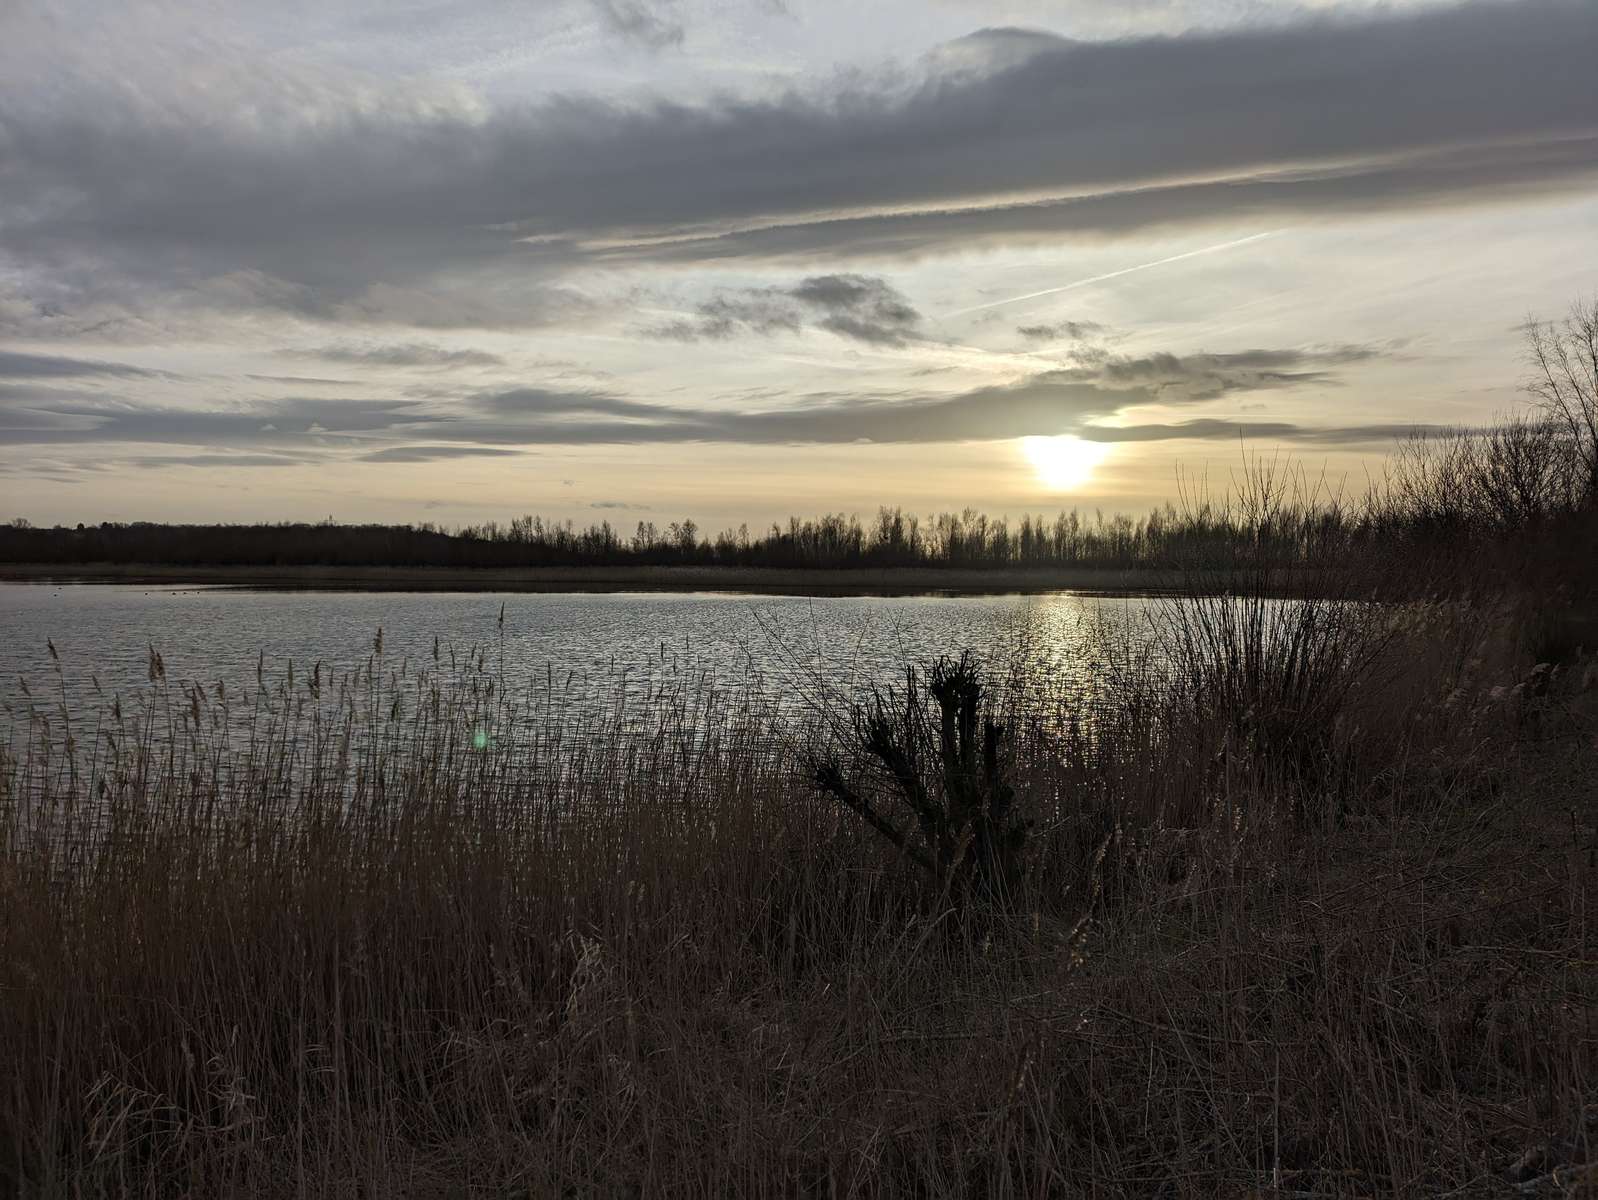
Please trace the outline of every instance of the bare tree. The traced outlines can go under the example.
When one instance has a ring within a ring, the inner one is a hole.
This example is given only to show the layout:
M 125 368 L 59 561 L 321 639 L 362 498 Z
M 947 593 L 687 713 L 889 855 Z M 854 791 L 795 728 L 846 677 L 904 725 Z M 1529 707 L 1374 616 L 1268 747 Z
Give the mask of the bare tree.
M 1562 512 L 1581 499 L 1574 474 L 1576 466 L 1563 425 L 1545 418 L 1518 414 L 1501 419 L 1476 437 L 1478 444 L 1469 485 L 1485 525 L 1507 532 L 1526 528 L 1547 515 Z
M 1527 323 L 1528 356 L 1534 371 L 1527 388 L 1549 420 L 1569 438 L 1581 477 L 1578 485 L 1588 506 L 1598 505 L 1598 294 L 1587 300 L 1577 300 L 1564 320 L 1543 322 L 1531 318 Z

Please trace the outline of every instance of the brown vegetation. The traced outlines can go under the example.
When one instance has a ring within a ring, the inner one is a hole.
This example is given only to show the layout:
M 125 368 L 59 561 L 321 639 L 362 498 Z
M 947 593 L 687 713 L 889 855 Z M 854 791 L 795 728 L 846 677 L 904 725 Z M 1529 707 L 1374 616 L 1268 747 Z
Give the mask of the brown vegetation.
M 1582 714 L 1592 659 L 1541 669 L 1479 617 L 1456 612 L 1408 623 L 1314 744 L 1211 702 L 1209 683 L 1187 693 L 1132 689 L 1106 695 L 1089 721 L 1018 712 L 1005 775 L 1034 831 L 1011 905 L 957 925 L 921 873 L 808 786 L 805 767 L 830 740 L 824 723 L 796 735 L 757 713 L 660 723 L 652 732 L 547 733 L 513 751 L 486 670 L 453 692 L 372 670 L 317 717 L 306 679 L 227 700 L 154 686 L 152 706 L 94 730 L 41 720 L 3 775 L 7 817 L 0 875 L 0 1057 L 14 1066 L 0 1104 L 5 1189 L 12 1195 L 281 1195 L 814 1194 L 1330 1193 L 1503 1194 L 1516 1170 L 1567 1174 L 1594 1162 L 1595 970 L 1593 744 Z M 228 747 L 222 705 L 249 705 L 253 735 Z

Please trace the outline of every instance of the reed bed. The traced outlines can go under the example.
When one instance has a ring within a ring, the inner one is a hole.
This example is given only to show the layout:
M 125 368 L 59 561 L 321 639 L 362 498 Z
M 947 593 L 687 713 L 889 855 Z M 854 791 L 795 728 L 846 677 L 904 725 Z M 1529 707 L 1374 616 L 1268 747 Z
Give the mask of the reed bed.
M 391 664 L 377 637 L 366 666 L 335 679 L 316 666 L 233 693 L 171 682 L 153 650 L 147 692 L 81 712 L 37 685 L 0 759 L 0 1190 L 15 1196 L 1122 1195 L 1564 1194 L 1593 1182 L 1598 993 L 1592 913 L 1595 850 L 1590 656 L 1539 664 L 1502 610 L 1446 602 L 1397 608 L 1175 596 L 1153 651 L 1105 646 L 1106 682 L 1090 705 L 995 680 L 989 714 L 1007 728 L 1002 770 L 1032 831 L 1013 904 L 961 921 L 903 857 L 812 784 L 816 763 L 829 755 L 852 786 L 891 802 L 853 738 L 855 702 L 813 679 L 785 702 L 685 687 L 567 721 L 554 688 L 506 684 L 492 653 Z

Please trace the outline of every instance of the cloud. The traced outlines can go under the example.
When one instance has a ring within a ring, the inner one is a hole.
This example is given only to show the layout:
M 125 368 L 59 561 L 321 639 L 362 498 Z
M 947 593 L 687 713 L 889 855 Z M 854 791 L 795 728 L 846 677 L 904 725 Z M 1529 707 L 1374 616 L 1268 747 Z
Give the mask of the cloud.
M 1139 389 L 1107 389 L 1066 372 L 1050 372 L 1010 385 L 978 389 L 946 397 L 810 397 L 784 408 L 736 409 L 671 406 L 603 394 L 522 389 L 481 395 L 473 402 L 479 416 L 464 412 L 447 422 L 450 436 L 479 443 L 519 444 L 674 443 L 693 442 L 755 444 L 837 444 L 853 442 L 934 442 L 1004 438 L 1039 432 L 1062 433 L 1084 418 L 1111 413 L 1148 395 Z
M 423 400 L 284 398 L 223 410 L 141 407 L 113 397 L 24 385 L 0 396 L 0 441 L 16 444 L 162 443 L 279 453 L 355 454 L 370 462 L 415 462 L 462 456 L 502 456 L 535 445 L 722 443 L 754 445 L 846 444 L 860 442 L 911 444 L 1001 440 L 1036 435 L 1074 434 L 1099 440 L 1153 440 L 1231 436 L 1240 425 L 1210 418 L 1176 424 L 1106 425 L 1142 405 L 1191 405 L 1236 392 L 1268 392 L 1339 381 L 1338 370 L 1390 352 L 1374 346 L 1344 345 L 1181 355 L 1116 356 L 1036 373 L 1011 382 L 950 393 L 810 394 L 770 408 L 669 405 L 592 388 L 517 387 Z M 1345 436 L 1369 441 L 1371 427 L 1327 428 L 1261 422 L 1247 426 L 1258 435 L 1334 442 Z M 854 282 L 822 279 L 816 289 L 847 311 Z
M 590 509 L 601 510 L 646 511 L 649 506 L 621 501 L 607 500 L 590 502 Z
M 1384 353 L 1375 347 L 1350 345 L 1318 350 L 1256 349 L 1236 353 L 1177 355 L 1162 353 L 1141 357 L 1107 357 L 1095 368 L 1106 385 L 1143 387 L 1162 400 L 1177 398 L 1190 401 L 1212 399 L 1232 391 L 1257 390 L 1334 382 L 1330 368 L 1374 360 Z
M 191 87 L 133 75 L 103 78 L 74 62 L 48 75 L 49 85 L 0 84 L 0 253 L 8 262 L 4 325 L 138 320 L 164 305 L 191 321 L 228 312 L 271 312 L 331 322 L 510 328 L 570 321 L 596 304 L 567 281 L 587 264 L 913 255 L 1032 240 L 1483 201 L 1590 185 L 1598 171 L 1598 89 L 1592 86 L 1590 46 L 1598 43 L 1598 8 L 1588 0 L 1528 0 L 1328 16 L 1185 35 L 1087 43 L 993 30 L 918 79 L 886 71 L 692 103 L 563 95 L 533 104 L 440 93 L 419 81 L 387 86 L 285 73 L 272 55 L 222 57 Z M 619 33 L 667 45 L 677 36 L 670 18 L 636 0 L 610 0 L 595 9 Z M 869 340 L 890 326 L 847 314 L 828 314 L 839 333 Z
M 450 349 L 436 344 L 409 342 L 400 344 L 372 345 L 333 345 L 300 351 L 283 351 L 285 356 L 314 358 L 331 362 L 359 365 L 442 368 L 483 367 L 505 366 L 505 360 L 498 355 L 474 349 Z
M 175 466 L 202 467 L 264 467 L 301 466 L 318 460 L 302 456 L 267 454 L 225 454 L 213 453 L 188 455 L 159 455 L 143 456 L 122 460 L 126 465 L 140 469 L 158 469 Z
M 929 65 L 942 74 L 955 77 L 962 75 L 984 76 L 1020 66 L 1037 54 L 1069 48 L 1074 42 L 1058 35 L 1045 31 L 1009 26 L 984 28 L 936 47 L 928 56 Z
M 902 345 L 922 318 L 902 295 L 880 278 L 851 274 L 834 274 L 807 278 L 792 290 L 792 295 L 803 304 L 828 313 L 820 322 L 821 327 L 843 336 L 875 344 Z
M 90 377 L 117 377 L 126 378 L 159 377 L 167 373 L 144 369 L 124 364 L 51 355 L 32 354 L 0 350 L 0 378 L 24 378 L 28 379 Z
M 222 468 L 289 467 L 302 466 L 322 461 L 323 456 L 314 454 L 240 453 L 207 452 L 192 454 L 141 455 L 88 462 L 77 460 L 30 460 L 18 464 L 0 463 L 0 473 L 23 474 L 66 482 L 77 482 L 84 476 L 125 468 L 139 470 L 159 470 L 173 467 Z
M 702 411 L 683 409 L 624 398 L 593 390 L 561 390 L 536 387 L 523 387 L 477 395 L 471 402 L 472 409 L 510 416 L 562 416 L 575 414 L 598 415 L 620 419 L 657 420 L 664 414 Z
M 1070 434 L 1098 442 L 1143 442 L 1182 439 L 1269 438 L 1329 445 L 1360 445 L 1393 440 L 1425 425 L 1402 424 L 1309 426 L 1283 422 L 1245 422 L 1211 418 L 1169 423 L 1101 424 L 1126 409 L 1171 398 L 1140 388 L 1111 388 L 1077 378 L 1075 371 L 1046 372 L 1010 385 L 976 389 L 943 397 L 880 397 L 852 403 L 814 402 L 767 410 L 688 410 L 601 397 L 567 397 L 546 408 L 519 408 L 513 420 L 451 422 L 450 435 L 517 444 L 662 444 L 707 443 L 762 445 L 924 444 Z
M 697 306 L 695 321 L 677 320 L 647 330 L 654 336 L 680 341 L 725 340 L 745 333 L 769 336 L 779 333 L 797 334 L 807 319 L 841 337 L 876 345 L 899 346 L 914 337 L 922 316 L 905 297 L 882 278 L 857 274 L 812 276 L 788 288 L 754 288 L 720 294 Z
M 1423 423 L 1399 424 L 1395 423 L 1342 426 L 1309 426 L 1280 422 L 1246 422 L 1212 419 L 1197 419 L 1184 422 L 1135 424 L 1122 426 L 1088 426 L 1076 432 L 1081 439 L 1102 443 L 1133 443 L 1173 440 L 1208 440 L 1253 438 L 1305 442 L 1333 446 L 1355 446 L 1387 443 L 1419 433 L 1434 434 L 1458 427 Z
M 293 376 L 262 374 L 246 374 L 246 378 L 257 381 L 304 386 L 359 386 L 357 381 L 318 377 Z
M 508 449 L 474 446 L 428 445 L 387 448 L 358 456 L 358 461 L 374 463 L 417 463 L 468 457 L 516 457 L 522 452 Z
M 118 397 L 57 390 L 8 401 L 0 410 L 0 444 L 84 444 L 156 443 L 222 447 L 270 448 L 351 445 L 403 430 L 413 436 L 447 418 L 412 401 L 288 398 L 223 410 L 138 405 Z
M 594 254 L 607 259 L 666 263 L 721 262 L 737 259 L 804 260 L 822 252 L 840 258 L 880 258 L 966 251 L 1002 245 L 1041 244 L 1074 237 L 1115 237 L 1223 222 L 1238 224 L 1331 216 L 1353 217 L 1409 209 L 1465 205 L 1531 197 L 1590 185 L 1598 176 L 1598 137 L 1572 136 L 1530 142 L 1411 154 L 1400 161 L 1382 159 L 1268 170 L 1216 180 L 1185 181 L 1097 191 L 1055 200 L 983 203 L 856 216 L 768 222 L 734 230 L 600 248 Z
M 1069 320 L 1052 324 L 1040 324 L 1018 327 L 1016 332 L 1028 340 L 1037 341 L 1057 341 L 1061 340 L 1078 341 L 1089 339 L 1105 331 L 1106 327 L 1099 323 L 1086 320 Z
M 664 15 L 661 11 L 642 0 L 591 0 L 592 6 L 606 28 L 623 39 L 653 51 L 681 45 L 685 37 L 685 28 L 681 21 Z
M 725 340 L 747 333 L 769 336 L 779 333 L 799 333 L 803 314 L 789 294 L 777 289 L 745 289 L 737 293 L 718 295 L 698 305 L 694 320 L 676 320 L 645 330 L 652 336 L 678 341 Z
M 1374 360 L 1389 351 L 1375 346 L 1345 345 L 1296 349 L 1254 349 L 1231 353 L 1106 358 L 1100 362 L 1040 372 L 1011 383 L 940 395 L 814 395 L 771 409 L 670 406 L 601 392 L 524 388 L 479 394 L 468 411 L 448 420 L 449 435 L 484 444 L 645 444 L 702 443 L 771 444 L 926 443 L 997 440 L 1073 433 L 1105 441 L 1236 436 L 1238 424 L 1208 418 L 1180 424 L 1109 426 L 1100 423 L 1144 404 L 1195 404 L 1234 392 L 1262 392 L 1338 382 L 1337 368 Z M 1259 435 L 1337 441 L 1338 430 L 1276 423 L 1250 425 Z M 1369 440 L 1369 427 L 1351 427 L 1357 440 Z

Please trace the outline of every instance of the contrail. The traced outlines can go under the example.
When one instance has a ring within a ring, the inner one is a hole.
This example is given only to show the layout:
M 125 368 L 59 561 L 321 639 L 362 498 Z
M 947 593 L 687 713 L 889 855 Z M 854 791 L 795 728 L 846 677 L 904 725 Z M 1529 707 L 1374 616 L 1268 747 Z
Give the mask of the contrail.
M 952 311 L 944 316 L 955 316 L 1064 292 L 1147 269 L 1233 248 L 1261 240 L 1283 231 L 1276 229 L 1175 255 L 1166 258 L 1075 281 L 1069 284 Z

